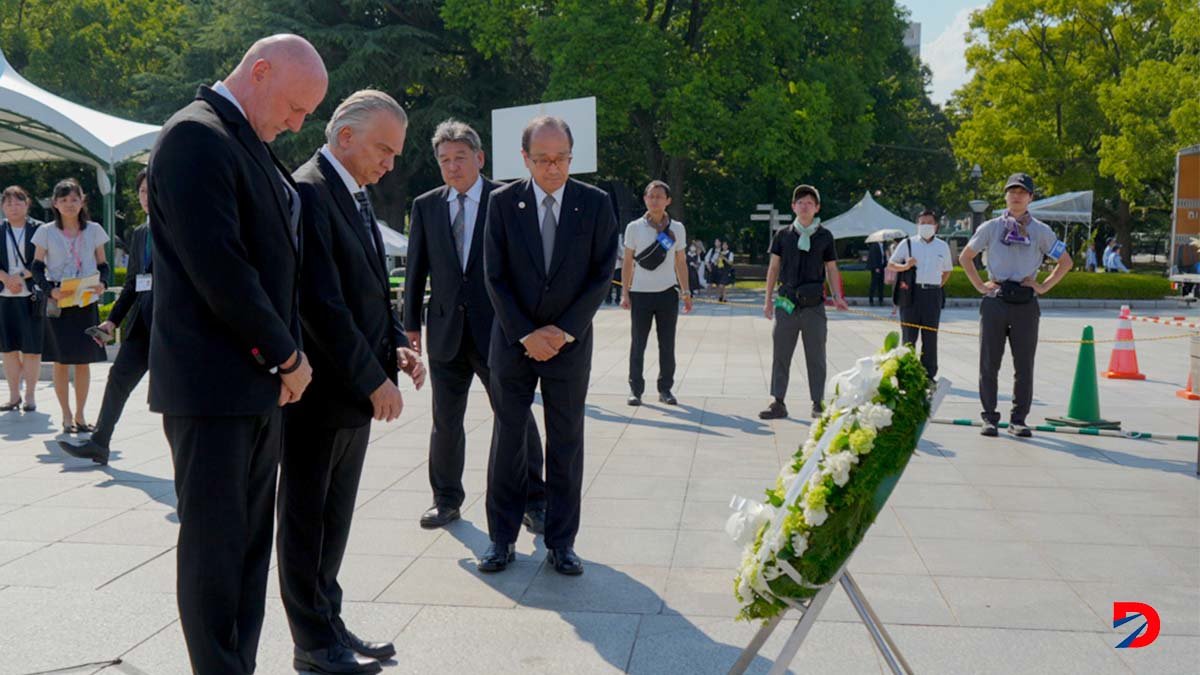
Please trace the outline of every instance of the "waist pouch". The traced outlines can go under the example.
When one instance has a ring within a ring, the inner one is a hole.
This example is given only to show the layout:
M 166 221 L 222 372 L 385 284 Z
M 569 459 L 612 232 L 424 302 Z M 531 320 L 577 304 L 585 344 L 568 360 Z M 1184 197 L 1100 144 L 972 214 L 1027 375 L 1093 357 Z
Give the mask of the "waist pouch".
M 1035 296 L 1034 289 L 1023 285 L 1019 282 L 1011 281 L 1003 281 L 1001 285 L 999 296 L 1004 302 L 1011 304 L 1028 304 Z
M 824 282 L 812 282 L 797 285 L 792 287 L 785 286 L 781 290 L 781 294 L 789 299 L 798 307 L 810 307 L 822 304 L 824 301 Z
M 674 246 L 675 240 L 668 229 L 658 234 L 655 241 L 634 256 L 636 262 L 645 269 L 654 270 L 660 267 L 666 259 L 669 251 Z

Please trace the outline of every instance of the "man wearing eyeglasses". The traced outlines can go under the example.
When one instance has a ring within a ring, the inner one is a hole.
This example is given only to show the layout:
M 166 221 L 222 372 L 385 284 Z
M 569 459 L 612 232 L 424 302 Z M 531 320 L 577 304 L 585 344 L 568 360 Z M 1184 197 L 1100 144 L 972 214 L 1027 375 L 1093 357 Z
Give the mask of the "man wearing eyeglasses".
M 525 421 L 540 381 L 546 428 L 545 478 L 547 501 L 545 539 L 550 566 L 563 575 L 582 575 L 583 564 L 572 548 L 579 525 L 583 468 L 584 410 L 592 357 L 592 320 L 608 291 L 617 247 L 617 224 L 611 201 L 602 190 L 568 178 L 573 142 L 569 126 L 558 117 L 540 116 L 529 122 L 522 135 L 522 157 L 532 176 L 491 192 L 485 228 L 485 283 L 497 316 L 491 334 L 489 361 L 496 421 L 488 473 L 487 514 L 491 545 L 478 562 L 480 572 L 499 572 L 515 559 L 515 542 L 522 522 L 528 483 Z
M 1027 209 L 1034 196 L 1034 181 L 1025 172 L 1011 175 L 1005 186 L 1006 209 L 1001 216 L 982 224 L 960 254 L 959 260 L 968 279 L 983 296 L 980 307 L 980 360 L 979 393 L 982 406 L 982 436 L 995 437 L 1000 417 L 997 408 L 998 373 L 1004 355 L 1006 339 L 1011 347 L 1014 372 L 1013 404 L 1008 432 L 1016 437 L 1027 438 L 1032 435 L 1026 422 L 1033 396 L 1033 374 L 1040 316 L 1037 297 L 1050 291 L 1074 265 L 1064 246 L 1048 226 L 1032 217 Z M 1037 273 L 1045 257 L 1057 260 L 1056 268 L 1044 282 L 1038 282 Z M 986 250 L 989 281 L 984 282 L 975 268 L 974 257 Z

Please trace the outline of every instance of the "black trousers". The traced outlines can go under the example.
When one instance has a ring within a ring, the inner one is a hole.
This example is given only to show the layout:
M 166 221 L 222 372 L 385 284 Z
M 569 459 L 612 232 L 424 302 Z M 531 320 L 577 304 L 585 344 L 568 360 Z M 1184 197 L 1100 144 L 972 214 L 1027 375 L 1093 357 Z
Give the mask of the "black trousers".
M 644 354 L 647 344 L 652 321 L 655 325 L 659 356 L 659 373 L 657 388 L 659 392 L 670 391 L 674 384 L 675 364 L 675 340 L 678 315 L 679 295 L 674 287 L 660 292 L 630 292 L 631 332 L 632 337 L 629 361 L 629 382 L 631 393 L 639 397 L 643 394 L 645 387 L 643 375 Z
M 911 305 L 900 308 L 901 321 L 906 324 L 916 324 L 937 329 L 939 325 L 943 298 L 943 288 L 923 288 L 918 286 L 913 289 L 913 301 Z M 926 330 L 907 326 L 902 327 L 903 342 L 916 346 L 919 333 L 921 343 L 920 360 L 930 378 L 935 378 L 938 369 L 937 342 L 937 330 Z
M 514 542 L 519 534 L 528 487 L 528 453 L 525 447 L 526 422 L 534 396 L 534 391 L 540 378 L 546 430 L 546 491 L 547 501 L 545 543 L 551 549 L 573 546 L 580 522 L 580 504 L 583 474 L 585 402 L 590 372 L 567 379 L 541 377 L 535 372 L 532 359 L 502 374 L 493 369 L 491 374 L 496 423 L 489 462 L 486 504 L 490 539 L 500 545 Z
M 163 423 L 175 466 L 175 486 L 178 499 L 177 596 L 181 622 L 193 671 L 199 675 L 249 674 L 255 671 L 257 649 L 263 620 L 271 550 L 276 481 L 282 435 L 280 411 L 258 416 L 201 417 L 164 415 Z
M 608 294 L 605 301 L 607 305 L 620 301 L 621 289 L 620 285 L 622 274 L 622 269 L 618 267 L 614 269 L 612 278 L 613 282 L 610 286 Z
M 106 448 L 110 445 L 112 435 L 126 403 L 131 394 L 148 370 L 149 346 L 149 328 L 140 327 L 129 338 L 123 341 L 112 366 L 109 372 L 95 431 L 91 436 L 92 441 Z
M 278 558 L 281 595 L 295 645 L 305 650 L 325 649 L 337 643 L 342 625 L 340 615 L 343 593 L 337 579 L 348 541 L 356 498 L 369 438 L 370 424 L 349 428 L 323 428 L 307 415 L 285 413 L 283 458 L 281 464 L 278 500 Z
M 998 374 L 1005 350 L 1006 340 L 1012 352 L 1014 375 L 1013 404 L 1010 419 L 1011 423 L 1024 425 L 1032 404 L 1034 366 L 1040 317 L 1040 309 L 1036 298 L 1025 304 L 1009 304 L 998 298 L 983 298 L 980 307 L 980 359 L 979 392 L 983 410 L 981 419 L 994 424 L 999 423 L 1000 415 L 997 411 Z
M 870 269 L 870 281 L 868 293 L 869 304 L 874 305 L 876 300 L 882 307 L 884 300 L 884 291 L 885 287 L 884 280 L 884 269 Z
M 433 427 L 431 433 L 428 469 L 435 505 L 457 508 L 464 504 L 465 494 L 462 479 L 465 462 L 466 435 L 463 424 L 472 378 L 478 375 L 484 386 L 495 414 L 496 404 L 485 354 L 477 348 L 468 331 L 464 331 L 458 354 L 450 361 L 430 361 Z M 526 420 L 523 445 L 527 454 L 527 489 L 526 500 L 528 508 L 544 508 L 546 501 L 541 438 L 531 411 L 527 410 L 524 416 Z M 493 439 L 498 432 L 493 424 Z

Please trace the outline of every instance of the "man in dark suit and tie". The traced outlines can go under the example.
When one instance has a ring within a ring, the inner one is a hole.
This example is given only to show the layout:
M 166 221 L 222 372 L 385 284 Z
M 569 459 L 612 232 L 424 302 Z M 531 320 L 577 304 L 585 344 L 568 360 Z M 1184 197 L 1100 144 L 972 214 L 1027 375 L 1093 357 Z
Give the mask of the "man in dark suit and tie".
M 480 137 L 469 125 L 449 119 L 438 126 L 431 141 L 445 185 L 417 197 L 412 210 L 406 274 L 404 324 L 410 328 L 409 339 L 414 345 L 427 345 L 433 389 L 432 422 L 429 456 L 429 477 L 435 503 L 421 517 L 422 528 L 438 528 L 458 518 L 466 495 L 462 484 L 466 439 L 463 423 L 472 378 L 478 376 L 492 400 L 487 354 L 494 313 L 484 282 L 483 241 L 489 194 L 500 185 L 481 176 L 484 158 Z M 540 435 L 531 412 L 527 415 L 525 444 L 528 464 L 528 490 L 523 521 L 533 534 L 543 534 L 545 519 L 545 489 L 542 474 L 542 452 Z M 422 343 L 420 329 L 427 280 L 432 286 L 427 322 L 428 339 Z
M 568 178 L 573 140 L 565 120 L 543 115 L 529 122 L 522 135 L 522 156 L 532 176 L 493 191 L 489 201 L 484 253 L 486 286 L 496 311 L 489 354 L 496 422 L 488 475 L 487 512 L 491 546 L 478 562 L 480 572 L 503 571 L 515 558 L 515 541 L 520 528 L 527 491 L 526 419 L 540 380 L 545 415 L 547 445 L 545 458 L 547 503 L 545 535 L 549 564 L 561 574 L 581 575 L 583 564 L 572 548 L 579 525 L 583 469 L 585 400 L 589 381 L 593 343 L 592 320 L 608 290 L 617 244 L 617 226 L 613 206 L 604 191 Z
M 111 338 L 118 326 L 129 319 L 118 354 L 109 372 L 97 425 L 87 442 L 81 445 L 75 445 L 66 441 L 59 441 L 59 446 L 66 452 L 76 457 L 86 458 L 105 466 L 110 458 L 110 440 L 127 401 L 149 368 L 150 330 L 153 307 L 152 280 L 152 242 L 148 222 L 134 228 L 128 239 L 129 258 L 125 282 L 107 320 L 97 327 Z M 142 169 L 135 180 L 137 195 L 143 211 L 149 214 L 149 196 L 147 184 L 147 169 Z
M 872 242 L 867 244 L 868 248 L 867 266 L 870 272 L 870 281 L 868 293 L 869 304 L 873 307 L 878 299 L 878 305 L 883 306 L 884 286 L 884 274 L 887 263 L 887 255 L 884 244 L 880 242 Z
M 177 551 L 177 595 L 181 621 L 193 671 L 205 675 L 253 674 L 264 612 L 281 433 L 281 407 L 300 399 L 313 373 L 301 349 L 297 286 L 300 266 L 300 198 L 287 172 L 266 145 L 285 129 L 296 132 L 324 97 L 328 81 L 323 62 L 311 44 L 295 35 L 276 35 L 256 42 L 224 81 L 200 89 L 195 100 L 173 115 L 161 130 L 149 161 L 150 224 L 153 240 L 154 304 L 150 356 L 150 407 L 161 414 L 172 453 L 180 523 Z
M 366 642 L 349 630 L 341 618 L 342 591 L 337 578 L 346 547 L 372 420 L 391 421 L 400 416 L 404 402 L 395 382 L 398 370 L 408 373 L 419 389 L 425 378 L 419 355 L 412 350 L 391 304 L 383 241 L 365 188 L 390 171 L 405 142 L 408 116 L 390 95 L 373 89 L 353 93 L 336 108 L 326 128 L 327 144 L 293 174 L 303 203 L 302 228 L 305 242 L 300 293 L 304 344 L 314 366 L 314 377 L 303 399 L 285 411 L 285 437 L 279 489 L 278 555 L 281 593 L 295 645 L 295 668 L 323 673 L 375 673 L 381 669 L 379 662 L 396 654 L 393 644 Z

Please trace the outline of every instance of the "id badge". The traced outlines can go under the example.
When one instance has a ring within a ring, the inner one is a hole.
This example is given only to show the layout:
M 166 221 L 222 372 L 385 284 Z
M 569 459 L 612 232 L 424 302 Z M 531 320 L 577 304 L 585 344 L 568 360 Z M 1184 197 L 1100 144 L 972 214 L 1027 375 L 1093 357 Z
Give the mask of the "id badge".
M 135 284 L 135 290 L 139 293 L 152 291 L 152 275 L 148 273 L 145 273 L 136 275 Z
M 774 304 L 775 307 L 784 311 L 789 314 L 793 313 L 795 308 L 795 303 L 789 299 L 781 295 L 775 297 Z
M 1061 240 L 1057 240 L 1047 256 L 1058 261 L 1066 251 L 1066 244 Z
M 656 240 L 666 251 L 670 251 L 673 246 L 675 242 L 665 232 L 657 234 Z

